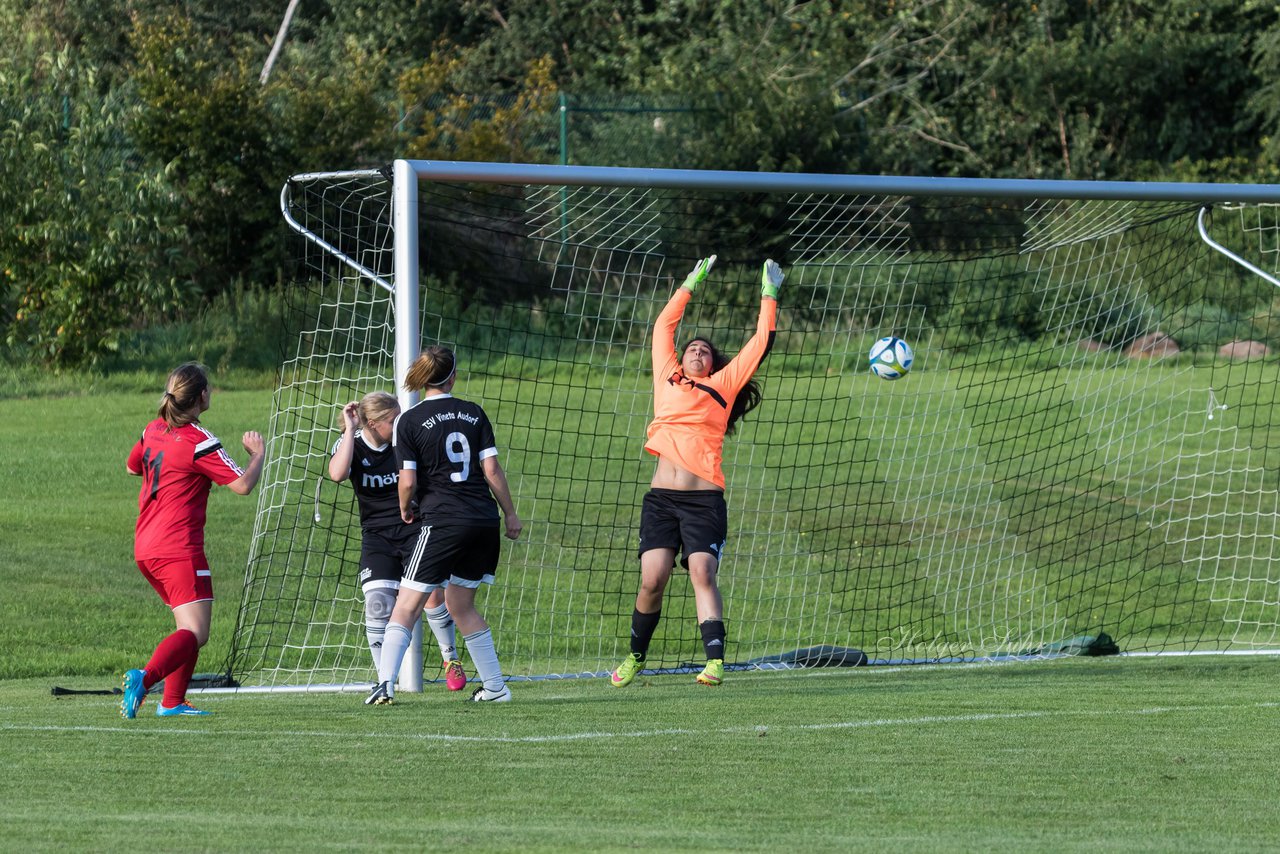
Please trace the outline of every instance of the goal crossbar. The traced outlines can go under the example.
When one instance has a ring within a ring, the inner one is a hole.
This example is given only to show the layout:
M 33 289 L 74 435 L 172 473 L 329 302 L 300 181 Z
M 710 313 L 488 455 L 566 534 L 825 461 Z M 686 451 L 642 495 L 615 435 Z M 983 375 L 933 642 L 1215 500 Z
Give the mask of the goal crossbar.
M 422 181 L 441 181 L 567 186 L 595 186 L 801 193 L 859 194 L 891 196 L 935 196 L 1013 199 L 1043 199 L 1133 201 L 1177 201 L 1205 203 L 1259 203 L 1280 201 L 1280 184 L 1247 185 L 1197 182 L 1171 182 L 1081 181 L 1042 179 L 1004 179 L 751 172 L 620 167 L 569 166 L 425 160 L 401 161 Z

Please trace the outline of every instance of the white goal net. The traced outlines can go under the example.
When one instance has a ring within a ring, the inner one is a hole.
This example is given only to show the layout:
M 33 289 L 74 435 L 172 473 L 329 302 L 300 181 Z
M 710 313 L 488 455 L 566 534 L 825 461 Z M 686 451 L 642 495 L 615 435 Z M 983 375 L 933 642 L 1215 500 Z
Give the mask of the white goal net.
M 418 164 L 413 217 L 394 216 L 394 181 L 378 171 L 295 177 L 285 190 L 286 212 L 300 236 L 289 359 L 283 365 L 246 584 L 229 670 L 244 685 L 368 684 L 372 678 L 356 569 L 361 531 L 350 487 L 323 479 L 341 403 L 396 386 L 396 327 L 411 324 L 416 344 L 445 343 L 460 354 L 458 395 L 482 403 L 491 418 L 526 533 L 504 549 L 497 584 L 481 596 L 505 669 L 519 678 L 606 673 L 625 653 L 637 582 L 637 516 L 654 464 L 641 448 L 653 407 L 647 342 L 656 313 L 700 256 L 721 259 L 686 311 L 678 341 L 703 334 L 731 354 L 752 334 L 763 259 L 778 258 L 785 270 L 775 347 L 757 375 L 765 400 L 725 443 L 730 539 L 720 571 L 731 668 L 830 663 L 856 649 L 875 662 L 968 660 L 1086 648 L 1106 635 L 1128 652 L 1260 650 L 1280 645 L 1278 364 L 1260 348 L 1280 338 L 1275 286 L 1211 249 L 1196 231 L 1202 209 L 1218 214 L 1214 237 L 1274 270 L 1276 233 L 1255 228 L 1267 188 L 1234 188 L 1243 204 L 1223 206 L 1233 188 L 1133 184 L 1089 198 L 1099 185 L 1011 182 L 856 179 L 845 176 L 718 176 L 714 173 L 446 164 Z M 648 659 L 652 668 L 684 668 L 698 661 L 701 649 L 688 582 L 676 573 Z M 917 356 L 910 374 L 891 383 L 867 372 L 868 347 L 889 333 L 907 339 Z M 417 317 L 399 316 L 394 290 L 414 288 Z M 418 281 L 396 280 L 415 265 Z

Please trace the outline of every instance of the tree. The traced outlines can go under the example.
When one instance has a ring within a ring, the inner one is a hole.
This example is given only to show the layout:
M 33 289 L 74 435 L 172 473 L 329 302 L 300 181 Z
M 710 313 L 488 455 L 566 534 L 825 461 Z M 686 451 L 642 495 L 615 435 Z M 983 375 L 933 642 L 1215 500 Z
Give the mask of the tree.
M 1258 82 L 1250 68 L 1250 33 L 1269 19 L 1274 23 L 1276 10 L 1232 0 L 1176 0 L 1156 5 L 1109 0 L 1049 0 L 1033 5 L 1005 1 L 984 7 L 986 17 L 977 39 L 965 47 L 988 69 L 980 87 L 971 91 L 952 113 L 976 157 L 947 169 L 985 175 L 1106 179 L 1156 177 L 1177 160 L 1212 161 L 1237 154 L 1254 154 L 1254 124 L 1239 107 Z
M 701 137 L 687 148 L 688 165 L 716 168 L 798 171 L 871 171 L 881 167 L 896 135 L 962 148 L 938 107 L 949 95 L 930 86 L 940 68 L 961 63 L 954 47 L 958 31 L 964 26 L 968 4 L 957 0 L 924 0 L 912 3 L 864 4 L 831 0 L 827 2 L 777 2 L 737 5 L 684 3 L 686 11 L 707 5 L 705 22 L 690 14 L 662 23 L 679 38 L 655 39 L 665 45 L 644 80 L 648 92 L 685 92 L 704 110 Z
M 466 52 L 448 45 L 440 45 L 424 63 L 406 70 L 398 78 L 399 97 L 407 113 L 401 125 L 405 136 L 404 155 L 409 158 L 531 162 L 546 158 L 535 153 L 530 143 L 535 138 L 531 126 L 542 124 L 554 108 L 555 88 L 551 80 L 552 62 L 546 57 L 532 61 L 515 93 L 507 97 L 476 95 L 454 86 L 453 74 L 466 64 Z
M 128 147 L 123 132 L 132 110 L 128 98 L 100 96 L 94 67 L 75 63 L 68 48 L 55 54 L 19 55 L 0 61 L 0 102 L 20 106 L 8 115 L 1 136 L 5 150 L 23 155 L 0 158 L 0 288 L 5 342 L 13 350 L 60 367 L 89 363 L 117 348 L 126 328 L 176 309 L 185 297 L 186 260 L 181 252 L 186 232 L 171 201 L 169 184 L 161 171 L 147 169 Z
M 129 131 L 149 161 L 165 168 L 182 197 L 194 245 L 201 258 L 200 277 L 203 292 L 211 294 L 242 278 L 264 285 L 274 282 L 285 259 L 279 235 L 278 191 L 289 175 L 310 168 L 347 168 L 383 162 L 389 153 L 393 115 L 381 93 L 388 84 L 382 56 L 350 43 L 323 64 L 309 65 L 296 47 L 287 52 L 266 87 L 259 83 L 260 66 L 265 51 L 243 46 L 233 49 L 183 14 L 171 11 L 151 17 L 137 17 L 130 37 L 136 55 L 130 70 L 144 105 Z

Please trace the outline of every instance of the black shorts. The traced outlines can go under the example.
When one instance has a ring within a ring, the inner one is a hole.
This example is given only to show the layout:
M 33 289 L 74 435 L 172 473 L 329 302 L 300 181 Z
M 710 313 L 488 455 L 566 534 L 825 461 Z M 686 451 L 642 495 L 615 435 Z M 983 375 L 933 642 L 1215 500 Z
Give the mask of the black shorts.
M 450 584 L 473 588 L 483 583 L 493 584 L 500 552 L 500 528 L 496 522 L 492 524 L 476 525 L 442 524 L 423 525 L 416 541 L 413 555 L 406 564 L 400 586 L 425 593 Z
M 387 528 L 362 530 L 359 582 L 365 591 L 376 588 L 398 589 L 404 570 L 416 544 L 419 532 L 417 526 L 396 526 Z
M 652 489 L 643 498 L 640 528 L 639 556 L 652 549 L 669 548 L 683 553 L 682 565 L 687 568 L 689 555 L 700 552 L 711 553 L 719 562 L 727 539 L 727 507 L 723 492 L 716 490 L 697 490 L 691 491 Z

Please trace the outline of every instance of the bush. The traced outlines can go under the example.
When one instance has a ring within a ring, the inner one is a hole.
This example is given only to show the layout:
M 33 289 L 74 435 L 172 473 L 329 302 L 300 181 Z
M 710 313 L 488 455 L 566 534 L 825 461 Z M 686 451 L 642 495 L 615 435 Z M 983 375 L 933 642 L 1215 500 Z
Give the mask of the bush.
M 241 284 L 214 297 L 192 317 L 133 331 L 126 338 L 119 354 L 108 361 L 103 367 L 113 370 L 133 371 L 138 370 L 167 371 L 181 363 L 194 360 L 206 365 L 216 374 L 223 375 L 231 371 L 270 372 L 278 371 L 283 357 L 281 332 L 285 325 L 286 301 L 281 291 Z
M 1252 323 L 1247 319 L 1238 316 L 1225 307 L 1209 302 L 1198 302 L 1178 310 L 1165 319 L 1161 329 L 1176 341 L 1183 350 L 1215 350 L 1222 345 L 1234 340 L 1247 340 L 1254 337 L 1256 333 Z
M 179 252 L 186 236 L 163 171 L 143 168 L 123 141 L 123 129 L 134 109 L 119 91 L 105 99 L 96 93 L 96 69 L 74 64 L 66 51 L 0 62 L 0 101 L 12 108 L 0 133 L 0 140 L 11 155 L 0 159 L 0 317 L 4 341 L 11 354 L 62 368 L 93 363 L 119 348 L 124 331 L 130 324 L 174 310 L 185 295 L 184 278 L 190 268 Z
M 1272 297 L 1268 302 L 1258 305 L 1246 318 L 1252 331 L 1251 337 L 1264 342 L 1274 350 L 1280 350 L 1280 297 Z
M 962 349 L 969 346 L 990 346 L 993 342 L 1033 340 L 1043 335 L 1045 319 L 1040 312 L 1021 260 L 1015 256 L 982 257 L 969 261 L 941 258 L 928 262 L 932 280 L 930 300 L 938 306 L 935 325 L 944 335 L 948 346 Z

